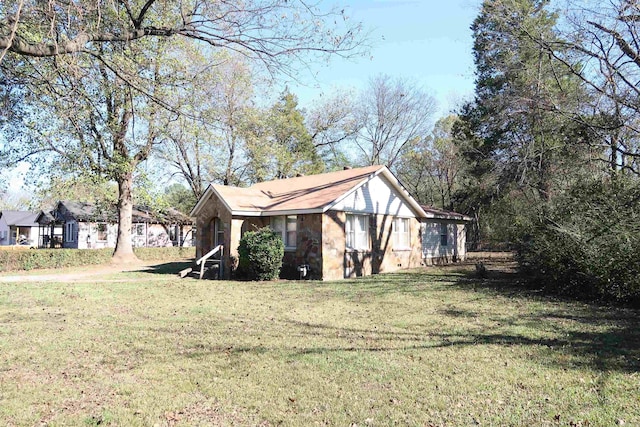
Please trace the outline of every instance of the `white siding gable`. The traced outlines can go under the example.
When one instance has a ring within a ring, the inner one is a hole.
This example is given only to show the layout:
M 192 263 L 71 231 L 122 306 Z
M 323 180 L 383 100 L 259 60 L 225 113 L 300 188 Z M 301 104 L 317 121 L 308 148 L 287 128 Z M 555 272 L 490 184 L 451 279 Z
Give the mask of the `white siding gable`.
M 404 217 L 416 217 L 410 206 L 405 201 L 404 196 L 399 194 L 383 176 L 377 175 L 351 193 L 332 207 L 331 210 L 373 214 L 383 214 Z

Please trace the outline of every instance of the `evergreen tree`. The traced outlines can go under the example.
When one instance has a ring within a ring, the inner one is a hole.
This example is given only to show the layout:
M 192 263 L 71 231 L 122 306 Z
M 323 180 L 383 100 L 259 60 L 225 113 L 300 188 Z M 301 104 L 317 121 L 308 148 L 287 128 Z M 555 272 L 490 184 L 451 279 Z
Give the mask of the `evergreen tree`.
M 509 239 L 519 233 L 520 225 L 533 220 L 532 213 L 544 214 L 544 206 L 572 175 L 566 173 L 573 168 L 580 151 L 575 142 L 581 131 L 579 125 L 558 113 L 560 104 L 564 111 L 577 108 L 580 97 L 585 97 L 579 82 L 564 65 L 553 59 L 530 35 L 550 40 L 555 38 L 554 26 L 558 16 L 548 11 L 549 0 L 486 0 L 472 26 L 474 37 L 474 58 L 476 66 L 476 88 L 474 101 L 464 106 L 454 129 L 455 138 L 462 154 L 466 159 L 468 184 L 455 198 L 466 205 L 465 210 L 474 216 L 493 202 L 493 211 L 500 205 L 500 230 L 507 231 L 500 239 Z M 508 215 L 515 227 L 504 227 L 503 215 Z M 508 195 L 507 203 L 494 203 Z
M 258 182 L 266 180 L 292 177 L 298 174 L 306 175 L 319 173 L 324 170 L 324 165 L 317 151 L 310 134 L 305 124 L 304 116 L 298 108 L 298 102 L 297 97 L 286 89 L 276 103 L 271 107 L 261 127 L 255 131 L 253 140 L 249 144 L 250 167 L 253 181 Z

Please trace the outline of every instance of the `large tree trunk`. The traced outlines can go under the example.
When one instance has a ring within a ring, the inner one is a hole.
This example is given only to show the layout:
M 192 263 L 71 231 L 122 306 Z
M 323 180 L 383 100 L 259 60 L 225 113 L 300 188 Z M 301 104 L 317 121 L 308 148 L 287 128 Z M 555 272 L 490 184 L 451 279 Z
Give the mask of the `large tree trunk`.
M 116 245 L 112 259 L 112 263 L 125 264 L 134 263 L 139 261 L 134 252 L 133 252 L 131 236 L 132 222 L 132 212 L 133 206 L 132 189 L 133 181 L 132 172 L 127 172 L 118 177 L 118 201 L 117 205 L 118 209 L 118 228 Z

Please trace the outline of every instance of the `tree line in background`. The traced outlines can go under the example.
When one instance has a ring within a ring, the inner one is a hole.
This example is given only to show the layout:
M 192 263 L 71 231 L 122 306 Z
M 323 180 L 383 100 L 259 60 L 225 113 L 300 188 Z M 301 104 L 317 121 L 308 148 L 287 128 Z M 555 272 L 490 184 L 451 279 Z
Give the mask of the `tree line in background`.
M 280 0 L 245 2 L 243 9 L 220 2 L 195 2 L 190 8 L 178 10 L 168 1 L 122 2 L 107 11 L 89 8 L 83 28 L 67 28 L 73 21 L 56 15 L 61 9 L 38 9 L 42 3 L 21 2 L 0 19 L 2 120 L 9 145 L 2 152 L 11 161 L 38 155 L 51 177 L 39 198 L 64 196 L 113 198 L 124 209 L 134 196 L 143 202 L 170 204 L 188 211 L 210 182 L 243 186 L 256 182 L 370 164 L 387 164 L 419 202 L 473 216 L 468 239 L 472 247 L 516 249 L 522 268 L 543 276 L 547 284 L 561 290 L 627 300 L 640 298 L 640 264 L 633 255 L 640 251 L 640 155 L 638 138 L 640 58 L 638 34 L 640 7 L 637 1 L 615 0 L 605 5 L 583 0 L 485 0 L 473 25 L 476 86 L 474 97 L 455 113 L 434 122 L 435 102 L 428 92 L 412 81 L 384 75 L 374 76 L 361 91 L 341 89 L 316 101 L 308 110 L 300 109 L 296 95 L 286 89 L 274 100 L 264 102 L 275 81 L 263 72 L 293 74 L 304 52 L 347 56 L 358 53 L 361 42 L 350 23 L 326 29 L 324 25 L 344 14 L 304 8 L 304 3 Z M 301 14 L 306 17 L 288 32 L 280 26 Z M 173 185 L 159 190 L 158 177 L 172 176 Z M 73 40 L 91 40 L 80 50 Z M 40 28 L 43 15 L 48 27 Z
M 473 25 L 476 87 L 474 100 L 463 106 L 452 132 L 462 163 L 462 184 L 454 195 L 458 208 L 476 217 L 475 242 L 506 242 L 516 250 L 522 268 L 536 275 L 550 287 L 577 294 L 640 302 L 640 262 L 636 256 L 640 249 L 640 189 L 639 96 L 640 63 L 639 38 L 640 8 L 637 1 L 615 0 L 606 4 L 585 2 L 552 3 L 546 0 L 486 0 Z

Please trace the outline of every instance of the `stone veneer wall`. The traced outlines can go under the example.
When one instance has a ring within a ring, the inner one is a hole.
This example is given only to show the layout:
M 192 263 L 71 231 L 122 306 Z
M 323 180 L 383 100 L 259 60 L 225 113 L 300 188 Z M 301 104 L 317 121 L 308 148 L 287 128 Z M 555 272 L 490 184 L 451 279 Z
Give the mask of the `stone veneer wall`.
M 322 279 L 327 280 L 341 279 L 346 276 L 353 277 L 394 271 L 400 269 L 420 266 L 422 262 L 420 223 L 415 217 L 410 219 L 410 233 L 411 249 L 394 249 L 392 234 L 392 217 L 383 215 L 370 215 L 369 220 L 371 249 L 367 251 L 356 251 L 346 250 L 345 226 L 346 212 L 330 211 L 323 216 L 323 235 L 322 246 L 323 272 Z
M 297 239 L 296 250 L 285 250 L 283 261 L 282 277 L 292 279 L 299 278 L 297 267 L 303 264 L 308 264 L 311 269 L 309 278 L 316 279 L 322 278 L 322 253 L 321 249 L 322 235 L 322 214 L 308 214 L 304 215 L 297 215 Z M 270 225 L 270 217 L 249 217 L 245 219 L 242 229 L 242 233 L 264 227 Z
M 196 238 L 196 258 L 199 258 L 214 248 L 213 244 L 214 232 L 214 218 L 220 218 L 220 223 L 224 232 L 223 242 L 224 248 L 224 255 L 223 259 L 224 267 L 224 277 L 229 279 L 232 262 L 232 257 L 237 255 L 237 248 L 238 244 L 235 235 L 239 236 L 242 223 L 232 219 L 231 214 L 217 197 L 213 196 L 203 207 L 196 219 L 196 225 L 197 229 Z
M 346 216 L 344 212 L 338 211 L 327 211 L 322 217 L 322 240 L 321 244 L 322 250 L 322 280 L 332 280 L 344 278 L 344 267 L 346 243 L 345 234 L 345 222 Z
M 385 251 L 382 246 L 378 251 L 378 272 L 389 272 L 401 269 L 419 267 L 422 263 L 421 230 L 420 222 L 414 218 L 409 218 L 410 234 L 410 249 L 404 248 L 395 249 L 393 246 L 392 227 L 392 217 L 385 217 L 379 214 L 377 217 L 378 229 L 374 232 L 380 234 L 379 229 L 383 228 L 381 245 L 387 245 Z
M 323 259 L 321 247 L 322 243 L 322 214 L 297 215 L 297 246 L 295 252 L 285 252 L 285 257 L 283 263 L 283 271 L 293 278 L 300 277 L 296 267 L 307 263 L 310 267 L 309 278 L 314 279 L 322 279 L 322 259 Z
M 373 249 L 369 251 L 346 251 L 345 225 L 346 213 L 339 211 L 329 211 L 324 214 L 297 215 L 297 247 L 295 251 L 286 251 L 283 261 L 283 272 L 296 277 L 297 267 L 302 264 L 309 264 L 311 268 L 311 279 L 333 280 L 345 278 L 345 264 L 350 267 L 350 276 L 365 275 L 419 266 L 422 264 L 420 226 L 416 219 L 410 219 L 411 249 L 394 250 L 391 233 L 393 217 L 381 215 L 370 215 L 370 239 Z M 214 196 L 203 208 L 196 220 L 197 231 L 196 242 L 196 259 L 213 249 L 213 218 L 220 218 L 224 233 L 224 252 L 225 278 L 229 278 L 232 270 L 237 264 L 237 249 L 242 233 L 270 225 L 270 217 L 232 217 L 223 204 Z

